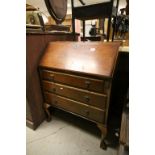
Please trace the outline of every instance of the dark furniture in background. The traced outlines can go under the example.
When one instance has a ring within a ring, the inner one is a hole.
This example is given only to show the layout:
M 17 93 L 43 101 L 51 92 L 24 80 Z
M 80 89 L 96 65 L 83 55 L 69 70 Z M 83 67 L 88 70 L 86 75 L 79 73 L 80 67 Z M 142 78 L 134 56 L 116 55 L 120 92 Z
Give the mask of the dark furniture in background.
M 70 31 L 70 27 L 69 26 L 59 25 L 44 25 L 45 29 L 45 31 L 60 31 L 63 32 L 61 31 L 69 32 Z
M 50 13 L 50 14 L 53 18 L 57 24 L 61 24 L 64 20 L 67 13 L 67 0 L 44 0 L 49 13 Z
M 84 41 L 89 41 L 87 40 L 92 41 L 102 41 L 102 37 L 98 35 L 99 36 L 94 36 L 84 37 L 86 38 L 82 37 L 81 36 L 81 40 Z
M 45 31 L 57 30 L 55 31 L 65 31 L 69 32 L 70 31 L 70 27 L 62 25 L 61 24 L 65 19 L 67 12 L 67 0 L 44 0 L 48 11 L 52 18 L 55 20 L 56 24 L 57 25 L 44 25 L 43 21 L 42 23 Z
M 39 19 L 41 27 L 41 31 L 40 29 L 34 29 L 35 26 L 32 25 L 30 30 L 28 31 L 27 29 L 26 38 L 26 99 L 27 97 L 26 106 L 27 106 L 26 117 L 27 121 L 26 122 L 27 126 L 32 127 L 30 128 L 36 129 L 45 118 L 45 114 L 43 108 L 43 100 L 40 87 L 39 77 L 37 68 L 40 60 L 48 43 L 52 41 L 74 41 L 78 40 L 78 34 L 73 36 L 71 33 L 64 33 L 60 31 L 69 31 L 68 27 L 57 25 L 50 25 L 46 26 L 44 23 L 43 18 L 41 14 L 41 12 L 40 11 L 37 15 Z M 65 18 L 67 11 L 67 1 L 65 0 L 45 0 L 45 3 L 50 14 L 53 17 L 57 24 L 60 24 Z M 39 10 L 31 6 L 27 5 L 27 11 L 30 10 Z M 59 31 L 59 32 L 52 33 L 54 32 L 49 32 L 49 30 L 55 30 Z
M 120 142 L 119 146 L 118 155 L 122 155 L 126 154 L 126 155 L 128 154 L 129 155 L 129 94 L 127 94 L 127 96 L 124 102 L 124 105 L 122 115 L 121 127 L 120 132 L 120 137 L 119 142 Z
M 68 26 L 61 25 L 61 22 L 63 22 L 65 18 L 67 11 L 67 1 L 65 0 L 45 0 L 45 3 L 48 10 L 53 19 L 55 20 L 56 24 L 54 25 L 45 24 L 42 15 L 46 15 L 38 9 L 40 8 L 36 8 L 32 6 L 27 4 L 26 6 L 26 10 L 27 12 L 31 11 L 33 13 L 28 16 L 29 17 L 29 21 L 30 23 L 26 25 L 28 29 L 29 28 L 32 28 L 32 30 L 37 28 L 37 26 L 40 26 L 41 30 L 44 31 L 64 31 L 68 32 L 70 31 L 70 27 Z M 35 22 L 38 21 L 38 23 Z M 37 18 L 39 19 L 36 19 Z
M 71 113 L 96 123 L 101 131 L 101 148 L 106 149 L 106 145 L 104 140 L 106 136 L 107 132 L 107 124 L 109 105 L 113 75 L 114 73 L 118 55 L 118 50 L 120 43 L 105 43 L 99 42 L 94 43 L 73 42 L 59 42 L 55 43 L 50 43 L 46 49 L 44 55 L 41 60 L 39 65 L 40 69 L 40 73 L 42 89 L 44 98 L 44 108 L 46 112 L 48 122 L 52 119 L 49 111 L 49 107 L 55 107 Z
M 116 9 L 114 13 L 113 12 L 113 8 L 114 8 L 113 4 L 114 0 L 109 0 L 109 2 L 105 2 L 96 4 L 89 5 L 85 5 L 85 3 L 80 1 L 82 5 L 84 5 L 85 6 L 81 6 L 75 7 L 74 4 L 74 0 L 71 0 L 72 4 L 72 24 L 73 34 L 75 34 L 75 19 L 78 19 L 83 21 L 83 38 L 85 38 L 85 20 L 97 19 L 101 19 L 108 18 L 108 24 L 107 35 L 107 39 L 109 42 L 110 34 L 111 20 L 112 16 L 116 17 L 117 15 L 118 8 L 119 2 L 119 0 L 117 0 L 117 3 L 115 9 Z M 114 27 L 113 31 L 112 38 L 113 41 L 114 37 Z M 104 33 L 104 29 L 103 27 L 103 31 Z
M 129 86 L 129 52 L 126 52 L 120 51 L 118 57 L 118 62 L 116 68 L 114 75 L 115 73 L 115 75 L 113 79 L 113 83 L 111 93 L 112 93 L 111 98 L 111 102 L 112 106 L 110 106 L 110 110 L 109 111 L 110 115 L 116 117 L 120 120 L 121 120 L 123 107 L 126 96 Z
M 77 33 L 76 38 L 71 34 L 70 33 L 66 33 L 58 32 L 60 33 L 43 32 L 39 32 L 27 31 L 26 36 L 26 100 L 27 98 L 26 107 L 26 122 L 27 126 L 33 129 L 36 129 L 45 118 L 45 114 L 43 108 L 43 100 L 41 92 L 39 77 L 38 70 L 37 70 L 40 59 L 44 53 L 44 51 L 49 42 L 54 41 L 73 41 L 75 38 L 77 41 L 78 35 Z

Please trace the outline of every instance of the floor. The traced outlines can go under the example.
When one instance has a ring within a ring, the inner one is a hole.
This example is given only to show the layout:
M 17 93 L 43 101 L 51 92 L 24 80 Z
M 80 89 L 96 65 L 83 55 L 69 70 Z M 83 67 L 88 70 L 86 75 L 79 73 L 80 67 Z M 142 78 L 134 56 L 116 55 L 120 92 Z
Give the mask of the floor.
M 98 128 L 97 128 L 95 124 L 83 119 L 64 112 L 57 110 L 59 111 L 54 111 L 53 117 L 51 122 L 48 122 L 44 121 L 34 132 L 32 129 L 26 128 L 27 135 L 26 138 L 26 144 L 27 155 L 117 155 L 117 149 L 118 147 L 114 145 L 109 146 L 106 151 L 104 150 L 99 147 L 100 143 L 100 132 Z

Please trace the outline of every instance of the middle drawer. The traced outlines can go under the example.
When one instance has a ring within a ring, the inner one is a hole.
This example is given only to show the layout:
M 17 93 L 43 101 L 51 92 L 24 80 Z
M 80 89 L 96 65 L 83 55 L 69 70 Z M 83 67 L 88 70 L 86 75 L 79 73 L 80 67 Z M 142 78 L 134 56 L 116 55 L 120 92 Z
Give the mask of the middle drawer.
M 107 96 L 101 94 L 88 91 L 76 88 L 64 85 L 51 82 L 47 81 L 43 81 L 43 87 L 44 91 L 48 91 L 65 97 L 78 101 L 82 102 L 86 104 L 90 105 L 103 109 L 105 109 L 106 105 Z

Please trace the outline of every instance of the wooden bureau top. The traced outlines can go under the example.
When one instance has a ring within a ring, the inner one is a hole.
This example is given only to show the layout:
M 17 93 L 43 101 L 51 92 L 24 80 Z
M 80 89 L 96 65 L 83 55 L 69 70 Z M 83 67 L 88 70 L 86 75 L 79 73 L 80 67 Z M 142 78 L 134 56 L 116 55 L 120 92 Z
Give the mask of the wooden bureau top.
M 81 73 L 95 75 L 99 76 L 110 77 L 109 78 L 113 76 L 113 71 L 115 67 L 116 60 L 118 55 L 118 51 L 120 44 L 119 42 L 115 43 L 115 42 L 110 43 L 98 42 L 51 42 L 52 43 L 49 43 L 47 49 L 46 47 L 45 53 L 40 62 L 40 66 L 43 67 L 54 69 L 59 69 L 68 71 L 72 71 Z

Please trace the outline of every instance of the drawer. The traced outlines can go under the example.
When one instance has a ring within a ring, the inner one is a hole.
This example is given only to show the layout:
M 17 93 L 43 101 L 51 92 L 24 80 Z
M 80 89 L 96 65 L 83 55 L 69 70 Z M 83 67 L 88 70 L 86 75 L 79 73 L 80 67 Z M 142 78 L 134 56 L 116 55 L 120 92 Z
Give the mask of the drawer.
M 65 97 L 78 101 L 82 102 L 86 104 L 90 105 L 103 109 L 105 109 L 107 96 L 105 95 L 104 95 L 97 93 L 85 91 L 81 89 L 73 88 L 75 87 L 70 87 L 68 86 L 55 83 L 46 81 L 43 81 L 43 89 L 46 91 L 48 91 Z
M 63 109 L 70 112 L 86 117 L 88 119 L 89 119 L 99 122 L 104 123 L 105 116 L 105 112 L 106 111 L 102 110 L 96 108 L 93 108 L 90 106 L 83 104 L 82 103 L 71 100 L 64 97 L 59 97 L 61 96 L 56 95 L 46 92 L 44 92 L 45 101 L 48 103 L 61 109 Z
M 102 93 L 104 92 L 104 81 L 102 80 L 87 78 L 79 76 L 72 75 L 70 74 L 54 72 L 52 71 L 43 70 L 42 69 L 41 74 L 42 79 L 60 83 L 76 87 L 85 89 L 94 91 Z

